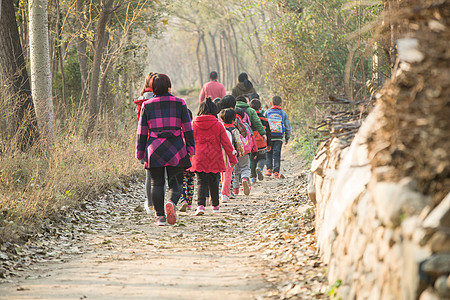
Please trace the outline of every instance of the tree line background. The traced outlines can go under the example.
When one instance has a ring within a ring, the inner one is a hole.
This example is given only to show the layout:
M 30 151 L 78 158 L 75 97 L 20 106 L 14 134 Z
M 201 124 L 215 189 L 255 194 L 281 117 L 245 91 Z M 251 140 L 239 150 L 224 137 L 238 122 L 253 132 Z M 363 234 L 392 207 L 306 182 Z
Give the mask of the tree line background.
M 331 108 L 315 104 L 331 94 L 350 99 L 367 99 L 389 76 L 396 57 L 394 44 L 398 30 L 390 14 L 401 4 L 401 0 L 252 0 L 248 1 L 158 0 L 49 0 L 1 0 L 0 23 L 0 202 L 0 237 L 26 236 L 34 231 L 28 225 L 56 215 L 63 206 L 76 205 L 105 188 L 120 188 L 122 179 L 140 173 L 140 164 L 133 159 L 136 124 L 135 106 L 132 101 L 138 96 L 147 71 L 164 72 L 171 77 L 176 95 L 197 97 L 211 70 L 219 71 L 220 80 L 229 91 L 236 84 L 238 73 L 247 72 L 266 102 L 272 94 L 280 94 L 297 130 L 296 140 L 310 160 L 315 150 L 315 137 L 307 128 Z M 45 75 L 33 75 L 33 60 L 47 55 L 49 59 L 36 68 Z M 40 31 L 34 20 L 42 21 L 45 30 Z M 40 13 L 33 12 L 36 6 L 42 9 Z M 386 32 L 376 31 L 381 24 Z

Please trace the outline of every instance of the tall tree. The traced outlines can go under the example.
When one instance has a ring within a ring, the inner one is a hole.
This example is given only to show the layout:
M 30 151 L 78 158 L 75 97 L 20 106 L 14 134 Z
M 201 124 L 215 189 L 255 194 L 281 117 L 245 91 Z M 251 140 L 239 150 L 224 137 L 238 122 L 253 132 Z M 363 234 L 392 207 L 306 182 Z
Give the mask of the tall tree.
M 86 139 L 93 131 L 95 126 L 99 108 L 98 107 L 98 91 L 99 87 L 102 58 L 104 52 L 105 46 L 105 42 L 106 28 L 109 22 L 111 13 L 112 13 L 114 0 L 106 0 L 102 5 L 102 6 L 97 25 L 94 59 L 92 68 L 91 73 L 91 81 L 89 93 L 89 114 L 88 125 L 85 134 Z
M 77 47 L 77 53 L 80 70 L 81 79 L 82 95 L 83 103 L 87 102 L 88 74 L 88 61 L 86 52 L 87 50 L 87 44 L 85 36 L 86 36 L 84 25 L 86 22 L 86 14 L 84 8 L 83 0 L 77 0 L 76 5 L 77 14 L 76 25 L 78 33 L 76 43 Z
M 23 150 L 30 146 L 36 136 L 37 126 L 31 94 L 30 85 L 22 48 L 21 42 L 15 16 L 13 1 L 0 1 L 0 64 L 0 81 L 3 87 L 7 89 L 6 93 L 10 95 L 10 98 L 15 100 L 8 102 L 12 112 L 12 118 L 10 118 L 10 124 L 8 131 L 11 136 L 17 133 L 18 143 L 18 147 Z
M 33 99 L 39 128 L 41 134 L 41 138 L 45 139 L 49 143 L 53 143 L 54 139 L 54 131 L 53 108 L 52 96 L 51 75 L 49 47 L 48 20 L 48 1 L 44 0 L 29 0 L 29 15 L 30 21 L 29 25 L 30 51 L 31 81 Z

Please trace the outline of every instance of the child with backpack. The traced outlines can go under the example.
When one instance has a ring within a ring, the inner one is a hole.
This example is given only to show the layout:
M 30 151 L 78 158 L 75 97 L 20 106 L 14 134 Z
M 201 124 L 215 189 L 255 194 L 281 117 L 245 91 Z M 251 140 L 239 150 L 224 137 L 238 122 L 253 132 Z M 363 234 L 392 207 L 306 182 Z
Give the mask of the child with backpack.
M 244 147 L 244 155 L 238 157 L 238 163 L 234 168 L 233 191 L 233 195 L 238 195 L 240 186 L 241 184 L 244 194 L 245 195 L 249 195 L 251 190 L 250 183 L 250 153 L 257 151 L 256 146 L 254 142 L 254 137 L 252 132 L 249 118 L 245 110 L 241 108 L 236 108 L 236 120 L 238 120 L 242 123 L 245 130 L 245 138 L 242 134 L 240 137 Z
M 234 126 L 236 118 L 236 111 L 231 108 L 226 108 L 228 109 L 221 110 L 219 114 L 224 126 L 227 131 L 228 137 L 234 148 L 237 152 L 237 157 L 245 155 L 244 146 L 241 140 L 240 135 L 238 131 Z M 230 196 L 230 190 L 231 186 L 232 176 L 234 165 L 229 163 L 228 162 L 226 171 L 222 173 L 222 202 L 229 202 Z
M 191 158 L 192 166 L 190 170 L 197 172 L 198 182 L 198 206 L 194 215 L 203 215 L 205 211 L 206 200 L 208 189 L 213 207 L 213 213 L 219 213 L 219 202 L 218 179 L 219 173 L 226 171 L 226 167 L 222 150 L 223 148 L 230 163 L 233 164 L 239 163 L 236 157 L 236 152 L 231 143 L 224 127 L 217 118 L 217 107 L 212 101 L 210 97 L 207 97 L 206 100 L 200 103 L 197 115 L 193 122 L 193 126 L 196 149 L 196 154 Z
M 256 176 L 260 182 L 263 180 L 263 175 L 262 171 L 264 168 L 266 157 L 266 152 L 271 150 L 271 134 L 270 127 L 268 121 L 260 111 L 261 107 L 261 103 L 259 99 L 253 98 L 250 102 L 250 107 L 255 110 L 265 130 L 266 130 L 267 142 L 261 136 L 258 131 L 254 131 L 255 136 L 255 140 L 258 148 L 258 152 L 252 154 L 250 159 L 251 175 L 251 182 L 254 183 L 256 182 Z
M 280 178 L 280 174 L 281 150 L 283 142 L 283 136 L 285 139 L 287 144 L 290 138 L 291 128 L 289 120 L 286 112 L 282 110 L 281 106 L 282 104 L 282 100 L 280 96 L 273 96 L 271 103 L 272 107 L 265 112 L 265 116 L 268 120 L 269 125 L 271 132 L 271 149 L 266 154 L 267 170 L 265 174 L 267 176 L 273 176 L 273 178 Z

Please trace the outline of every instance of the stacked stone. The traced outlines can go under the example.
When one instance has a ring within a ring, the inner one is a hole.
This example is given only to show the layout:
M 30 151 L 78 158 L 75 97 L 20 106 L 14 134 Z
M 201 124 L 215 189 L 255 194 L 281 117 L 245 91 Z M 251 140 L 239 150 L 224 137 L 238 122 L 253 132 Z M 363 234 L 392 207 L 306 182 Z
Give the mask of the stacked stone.
M 367 144 L 367 138 L 380 124 L 381 112 L 377 106 L 366 120 L 349 148 L 340 149 L 338 141 L 331 140 L 328 146 L 319 151 L 312 165 L 309 193 L 316 206 L 316 226 L 319 249 L 324 262 L 328 264 L 328 277 L 330 285 L 334 285 L 338 298 L 347 299 L 445 299 L 450 297 L 450 288 L 448 276 L 450 269 L 450 194 L 436 207 L 429 206 L 430 197 L 418 193 L 413 179 L 405 178 L 398 183 L 378 181 L 376 174 L 382 170 L 373 169 L 369 163 Z

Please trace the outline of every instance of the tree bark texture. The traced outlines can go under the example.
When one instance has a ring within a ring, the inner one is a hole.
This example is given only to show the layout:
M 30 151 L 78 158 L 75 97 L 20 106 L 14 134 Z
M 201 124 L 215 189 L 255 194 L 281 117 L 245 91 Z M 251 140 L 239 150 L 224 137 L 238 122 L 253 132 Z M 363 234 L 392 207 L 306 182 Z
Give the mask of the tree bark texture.
M 203 75 L 201 63 L 200 52 L 201 37 L 201 33 L 202 32 L 198 31 L 198 38 L 196 50 L 196 54 L 198 66 L 199 72 L 200 84 L 202 87 L 204 83 L 203 79 Z
M 76 6 L 77 10 L 77 19 L 76 23 L 77 31 L 77 53 L 80 71 L 81 77 L 82 97 L 83 103 L 87 102 L 88 78 L 88 61 L 86 53 L 87 49 L 87 43 L 85 38 L 84 27 L 85 22 L 87 22 L 85 15 L 83 0 L 77 0 Z
M 22 47 L 15 15 L 13 1 L 1 1 L 0 36 L 0 81 L 2 88 L 3 101 L 7 101 L 7 111 L 1 112 L 12 116 L 6 118 L 6 133 L 17 138 L 17 146 L 22 150 L 24 150 L 33 143 L 37 135 L 37 127 L 28 74 L 26 68 Z
M 220 67 L 218 51 L 217 52 L 217 47 L 215 37 L 216 37 L 216 33 L 212 34 L 211 32 L 209 33 L 211 40 L 215 57 L 215 61 L 216 69 L 219 75 L 219 81 L 221 81 L 221 79 L 220 79 L 222 75 L 220 71 L 221 71 Z
M 39 128 L 41 134 L 41 138 L 45 140 L 49 144 L 53 143 L 54 136 L 53 104 L 52 99 L 51 76 L 49 48 L 48 19 L 48 1 L 44 0 L 29 0 L 29 21 L 30 55 L 31 77 L 31 83 L 33 99 Z
M 94 129 L 99 109 L 98 106 L 98 92 L 100 77 L 100 73 L 102 58 L 105 46 L 105 33 L 107 24 L 109 20 L 109 17 L 112 12 L 113 0 L 107 0 L 103 5 L 99 18 L 97 26 L 97 37 L 95 47 L 94 59 L 91 74 L 91 81 L 89 93 L 89 103 L 88 107 L 89 111 L 88 120 L 88 125 L 85 134 L 86 138 L 90 136 Z
M 201 37 L 202 43 L 204 48 L 206 64 L 207 72 L 211 72 L 210 64 L 209 59 L 209 55 L 207 46 L 204 37 L 205 35 L 202 31 Z

